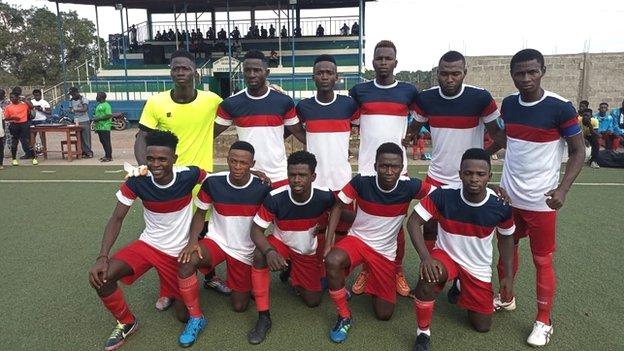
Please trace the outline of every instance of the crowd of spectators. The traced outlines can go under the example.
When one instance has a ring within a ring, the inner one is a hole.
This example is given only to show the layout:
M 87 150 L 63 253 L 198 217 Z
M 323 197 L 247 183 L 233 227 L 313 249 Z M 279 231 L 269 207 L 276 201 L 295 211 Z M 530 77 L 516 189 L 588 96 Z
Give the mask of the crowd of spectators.
M 624 99 L 620 107 L 609 109 L 609 104 L 605 102 L 599 103 L 597 113 L 589 108 L 589 102 L 584 100 L 579 103 L 578 113 L 579 112 L 579 120 L 586 143 L 587 147 L 591 148 L 591 155 L 589 160 L 591 168 L 599 168 L 598 161 L 600 147 L 604 147 L 604 149 L 616 152 L 622 144 L 624 140 Z

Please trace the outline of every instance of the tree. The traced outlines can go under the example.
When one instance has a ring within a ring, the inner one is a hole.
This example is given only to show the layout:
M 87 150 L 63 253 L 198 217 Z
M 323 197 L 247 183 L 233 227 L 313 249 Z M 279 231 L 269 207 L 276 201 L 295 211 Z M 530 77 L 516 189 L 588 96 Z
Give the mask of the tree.
M 45 8 L 37 8 L 23 9 L 0 3 L 0 77 L 4 85 L 9 85 L 4 81 L 12 81 L 16 84 L 29 85 L 49 85 L 56 84 L 62 81 L 63 77 L 60 48 L 57 28 L 56 15 Z M 95 31 L 95 26 L 90 20 L 79 18 L 75 11 L 61 13 L 65 49 L 64 56 L 68 72 L 68 79 L 74 78 L 75 68 L 97 55 L 97 49 Z M 81 69 L 83 75 L 85 68 Z

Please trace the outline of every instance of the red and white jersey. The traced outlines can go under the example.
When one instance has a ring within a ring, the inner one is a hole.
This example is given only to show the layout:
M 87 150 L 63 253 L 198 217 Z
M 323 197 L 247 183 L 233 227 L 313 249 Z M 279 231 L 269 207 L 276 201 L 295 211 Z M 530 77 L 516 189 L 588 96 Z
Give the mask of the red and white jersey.
M 246 264 L 251 265 L 253 260 L 253 253 L 255 246 L 250 237 L 251 223 L 258 209 L 271 190 L 270 186 L 266 185 L 257 177 L 252 175 L 247 183 L 242 186 L 236 186 L 229 181 L 229 170 L 209 175 L 203 183 L 195 201 L 196 207 L 207 211 L 212 205 L 213 211 L 208 226 L 207 237 L 215 241 L 226 254 Z
M 578 124 L 578 115 L 571 102 L 552 92 L 544 91 L 543 97 L 538 101 L 529 103 L 522 101 L 519 93 L 512 94 L 504 99 L 501 108 L 501 115 L 504 122 L 507 139 L 507 148 L 501 181 L 501 185 L 508 193 L 512 201 L 513 207 L 533 211 L 553 211 L 547 206 L 545 193 L 557 188 L 565 144 L 563 137 L 570 137 L 582 132 Z
M 369 246 L 390 260 L 395 261 L 397 247 L 397 236 L 407 212 L 410 202 L 415 199 L 421 199 L 434 189 L 431 185 L 418 179 L 401 176 L 393 189 L 386 191 L 379 187 L 376 176 L 364 176 L 357 174 L 343 189 L 337 196 L 343 203 L 349 204 L 356 200 L 357 207 L 355 220 L 349 231 L 348 235 L 352 235 L 360 239 Z
M 245 89 L 221 102 L 217 112 L 215 123 L 226 126 L 235 125 L 239 140 L 249 142 L 255 149 L 255 169 L 263 172 L 274 182 L 282 181 L 287 179 L 287 166 L 284 142 L 284 125 L 295 125 L 300 121 L 297 117 L 293 100 L 288 96 L 269 88 L 265 95 L 258 97 L 251 96 Z
M 448 188 L 438 188 L 416 205 L 414 209 L 418 215 L 427 221 L 431 219 L 438 221 L 438 234 L 436 242 L 436 247 L 444 251 L 457 263 L 479 280 L 486 282 L 491 282 L 492 271 L 491 267 L 493 258 L 492 240 L 496 230 L 502 235 L 512 235 L 515 230 L 511 207 L 502 202 L 491 189 L 487 189 L 487 194 L 484 200 L 479 203 L 472 203 L 465 199 L 461 188 Z
M 402 139 L 405 135 L 407 128 L 407 119 L 410 112 L 410 107 L 413 103 L 418 93 L 416 87 L 408 83 L 396 81 L 392 84 L 387 86 L 380 85 L 374 80 L 369 82 L 358 84 L 349 91 L 350 96 L 354 98 L 360 107 L 360 118 L 354 122 L 360 124 L 360 142 L 358 160 L 358 173 L 365 175 L 376 175 L 374 167 L 376 151 L 381 144 L 388 142 L 392 142 L 402 147 Z M 402 173 L 407 174 L 407 160 L 404 148 L 403 150 L 404 168 Z
M 316 97 L 301 100 L 297 105 L 296 111 L 298 116 L 305 125 L 306 132 L 307 150 L 316 156 L 318 164 L 316 168 L 317 177 L 314 184 L 319 187 L 328 188 L 333 191 L 338 191 L 348 183 L 352 175 L 351 167 L 348 159 L 351 122 L 359 117 L 359 110 L 356 102 L 351 97 L 335 94 L 333 101 L 326 103 L 318 101 Z
M 152 174 L 148 172 L 148 176 L 132 177 L 128 178 L 116 194 L 117 200 L 127 206 L 131 206 L 136 198 L 141 199 L 144 209 L 145 228 L 138 239 L 175 258 L 188 242 L 190 226 L 193 214 L 192 205 L 192 191 L 196 184 L 200 184 L 206 177 L 206 172 L 198 167 L 192 166 L 185 167 L 173 166 L 174 173 L 172 181 L 168 184 L 164 185 L 157 184 L 153 179 Z
M 261 206 L 254 218 L 254 222 L 262 228 L 268 228 L 269 224 L 274 223 L 274 230 L 273 235 L 279 240 L 296 252 L 303 255 L 315 255 L 318 243 L 315 232 L 319 222 L 328 215 L 328 212 L 335 203 L 335 199 L 333 193 L 327 189 L 313 187 L 310 198 L 304 202 L 297 202 L 292 198 L 290 186 L 286 185 L 271 191 Z
M 484 132 L 484 124 L 496 120 L 500 115 L 495 101 L 487 90 L 469 85 L 462 85 L 461 91 L 456 96 L 445 96 L 439 86 L 421 92 L 417 97 L 414 105 L 415 119 L 420 122 L 429 123 L 431 132 L 432 150 L 432 158 L 428 170 L 428 176 L 440 183 L 456 186 L 460 186 L 459 170 L 462 156 L 465 151 L 471 148 L 483 148 Z

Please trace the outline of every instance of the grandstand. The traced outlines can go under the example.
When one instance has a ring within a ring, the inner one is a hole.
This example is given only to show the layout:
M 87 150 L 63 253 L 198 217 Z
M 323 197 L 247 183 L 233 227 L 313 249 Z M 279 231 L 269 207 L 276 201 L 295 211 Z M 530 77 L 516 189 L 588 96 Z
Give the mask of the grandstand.
M 89 4 L 95 6 L 97 19 L 97 7 L 114 6 L 120 11 L 120 19 L 124 34 L 110 35 L 105 52 L 109 54 L 94 60 L 95 72 L 89 72 L 89 62 L 84 64 L 86 74 L 81 79 L 63 82 L 43 92 L 46 98 L 63 106 L 64 91 L 69 86 L 79 86 L 81 91 L 93 102 L 97 91 L 105 91 L 115 111 L 125 112 L 131 121 L 138 120 L 144 102 L 151 95 L 171 88 L 168 65 L 170 56 L 176 49 L 185 49 L 195 53 L 199 74 L 198 89 L 211 90 L 224 98 L 244 87 L 240 58 L 249 50 L 260 50 L 269 57 L 273 50 L 277 53 L 276 63 L 271 67 L 270 84 L 279 87 L 297 100 L 314 95 L 315 87 L 312 78 L 312 68 L 315 57 L 321 54 L 333 54 L 336 58 L 341 79 L 336 88 L 344 93 L 362 80 L 363 54 L 365 40 L 364 17 L 365 0 L 212 0 L 163 1 L 128 0 L 117 6 L 118 1 L 68 0 L 59 3 Z M 207 39 L 207 30 L 212 27 L 215 33 L 222 28 L 229 34 L 236 26 L 241 33 L 240 49 L 233 47 L 235 39 L 215 40 Z M 354 15 L 347 16 L 305 17 L 306 10 L 323 9 L 330 11 L 336 8 L 346 8 Z M 276 37 L 242 37 L 255 26 L 267 28 L 273 26 L 276 30 Z M 140 23 L 128 23 L 127 8 L 147 10 L 147 21 Z M 228 19 L 233 11 L 250 13 L 248 19 L 216 20 L 217 14 L 226 14 Z M 174 40 L 157 40 L 154 33 L 171 29 L 179 33 Z M 153 14 L 174 14 L 175 21 L 152 21 Z M 358 31 L 345 33 L 341 29 L 345 24 L 350 27 L 358 22 Z M 204 38 L 193 40 L 190 36 L 191 30 L 202 32 Z M 272 15 L 256 19 L 255 11 L 268 11 Z M 315 32 L 319 23 L 325 30 L 325 35 L 318 37 Z M 288 37 L 279 36 L 282 25 L 287 29 Z M 125 19 L 122 5 L 126 8 Z

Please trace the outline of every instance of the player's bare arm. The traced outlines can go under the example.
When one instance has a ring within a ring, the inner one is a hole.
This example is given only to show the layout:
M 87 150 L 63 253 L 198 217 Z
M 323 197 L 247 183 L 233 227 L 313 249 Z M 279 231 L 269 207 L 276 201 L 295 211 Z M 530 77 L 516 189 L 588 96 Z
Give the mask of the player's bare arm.
M 504 265 L 505 273 L 505 278 L 501 279 L 500 283 L 501 285 L 501 291 L 507 296 L 514 296 L 513 283 L 513 277 L 514 243 L 514 239 L 513 235 L 497 235 L 499 253 Z
M 569 157 L 561 183 L 557 188 L 550 191 L 545 194 L 548 197 L 546 201 L 547 205 L 552 209 L 557 210 L 563 206 L 568 191 L 581 170 L 583 166 L 585 155 L 584 141 L 581 133 L 579 133 L 570 137 L 566 137 L 566 141 L 568 146 L 568 153 Z
M 279 271 L 285 269 L 288 265 L 285 259 L 275 250 L 273 246 L 269 243 L 264 234 L 264 229 L 255 223 L 252 223 L 251 234 L 251 238 L 255 245 L 257 250 L 263 255 L 264 255 L 268 266 L 271 271 Z
M 412 212 L 407 223 L 407 227 L 410 239 L 420 258 L 420 278 L 428 281 L 429 282 L 438 282 L 441 273 L 441 269 L 436 261 L 433 260 L 426 246 L 422 230 L 422 226 L 427 222 L 419 215 L 415 212 Z
M 402 139 L 402 144 L 404 147 L 408 147 L 412 146 L 413 142 L 415 141 L 416 137 L 421 129 L 425 124 L 425 123 L 418 121 L 415 118 L 410 124 L 407 129 L 406 134 L 404 139 Z
M 99 289 L 106 283 L 110 249 L 114 244 L 120 232 L 123 221 L 130 207 L 118 202 L 106 226 L 101 244 L 101 248 L 94 264 L 89 271 L 90 276 L 89 277 L 90 283 L 94 288 Z
M 189 231 L 189 238 L 188 243 L 185 247 L 180 253 L 178 257 L 178 262 L 182 263 L 186 263 L 190 262 L 193 253 L 197 253 L 198 257 L 203 260 L 202 250 L 198 242 L 199 235 L 203 229 L 205 221 L 207 211 L 199 208 L 197 208 L 194 214 Z
M 229 126 L 223 125 L 216 123 L 214 125 L 213 139 L 216 139 L 218 136 L 229 128 Z
M 297 124 L 293 125 L 287 125 L 286 128 L 295 138 L 304 144 L 306 144 L 306 134 L 301 123 L 299 121 Z
M 323 257 L 326 257 L 329 252 L 334 245 L 335 237 L 335 231 L 340 221 L 343 208 L 347 205 L 338 198 L 336 202 L 330 211 L 329 217 L 326 237 L 325 244 L 323 251 Z
M 144 165 L 147 163 L 146 156 L 147 150 L 146 141 L 147 131 L 140 128 L 135 137 L 134 150 L 134 154 L 138 165 Z
M 486 130 L 494 142 L 486 150 L 489 155 L 493 155 L 498 151 L 506 147 L 506 141 L 507 141 L 505 132 L 499 126 L 496 120 L 486 123 L 485 124 Z

